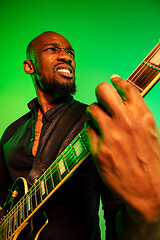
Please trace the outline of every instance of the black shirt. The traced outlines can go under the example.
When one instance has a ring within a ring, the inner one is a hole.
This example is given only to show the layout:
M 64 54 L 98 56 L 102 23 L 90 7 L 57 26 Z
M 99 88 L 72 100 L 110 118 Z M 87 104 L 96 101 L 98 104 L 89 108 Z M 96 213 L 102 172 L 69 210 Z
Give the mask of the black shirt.
M 88 157 L 70 178 L 70 179 L 61 186 L 50 198 L 42 208 L 47 215 L 49 222 L 45 228 L 42 231 L 38 239 L 41 240 L 51 240 L 49 239 L 58 240 L 89 240 L 93 239 L 100 240 L 99 218 L 98 215 L 100 196 L 102 200 L 107 229 L 107 234 L 106 239 L 115 239 L 114 225 L 116 213 L 118 212 L 121 203 L 118 198 L 105 187 L 98 175 L 91 157 Z M 29 103 L 30 112 L 23 116 L 8 127 L 2 136 L 0 148 L 0 203 L 3 203 L 8 191 L 7 190 L 14 181 L 19 177 L 26 177 L 31 169 L 34 161 L 34 157 L 32 154 L 32 149 L 34 138 L 35 125 L 37 117 L 38 103 L 36 98 Z M 57 116 L 65 111 L 67 107 L 75 101 L 73 98 L 69 98 L 64 104 L 61 104 L 45 113 L 43 117 L 43 125 L 40 138 L 40 142 L 46 131 L 52 122 Z M 81 130 L 87 117 L 84 115 L 81 125 Z M 35 222 L 40 218 L 38 213 Z

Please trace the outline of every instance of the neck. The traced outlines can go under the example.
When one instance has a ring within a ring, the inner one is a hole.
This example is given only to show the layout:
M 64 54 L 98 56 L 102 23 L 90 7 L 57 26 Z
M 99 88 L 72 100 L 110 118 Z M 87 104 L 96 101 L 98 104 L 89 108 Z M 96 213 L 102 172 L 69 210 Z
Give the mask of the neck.
M 47 93 L 43 91 L 37 82 L 35 82 L 35 87 L 37 95 L 38 101 L 40 105 L 40 109 L 43 114 L 52 108 L 58 105 L 67 101 L 68 97 L 69 96 L 62 96 L 58 94 L 56 94 L 56 93 L 52 95 Z

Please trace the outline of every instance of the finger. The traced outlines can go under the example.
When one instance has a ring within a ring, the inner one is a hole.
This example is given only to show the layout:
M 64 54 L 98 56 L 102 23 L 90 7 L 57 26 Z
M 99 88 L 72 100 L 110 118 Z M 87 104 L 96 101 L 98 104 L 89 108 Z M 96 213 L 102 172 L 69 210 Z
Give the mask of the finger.
M 142 96 L 141 95 L 139 90 L 134 86 L 130 83 L 124 80 L 117 75 L 112 75 L 111 78 L 111 80 L 114 86 L 117 90 L 117 91 L 120 95 L 123 91 L 123 96 L 125 96 L 124 100 L 125 106 L 129 109 L 134 109 L 135 114 L 136 112 L 141 113 L 141 116 L 145 114 L 145 112 L 149 110 Z
M 138 101 L 140 100 L 141 103 L 144 104 L 144 100 L 143 102 L 142 97 L 138 89 L 130 83 L 124 80 L 117 75 L 112 75 L 110 78 L 112 82 L 113 86 L 114 86 L 118 93 L 121 97 L 125 103 L 128 102 L 135 102 L 135 97 L 137 102 Z
M 90 152 L 94 155 L 92 156 L 95 156 L 97 152 L 98 140 L 98 136 L 97 132 L 94 128 L 92 122 L 88 121 L 85 124 L 85 130 L 87 135 L 89 147 Z
M 96 133 L 100 136 L 103 136 L 103 133 L 110 125 L 111 117 L 96 103 L 92 103 L 94 104 L 89 105 L 86 110 L 86 112 L 92 123 L 92 127 L 98 132 Z M 103 132 L 102 131 L 103 129 Z
M 125 105 L 124 107 L 124 103 L 121 97 L 114 87 L 111 84 L 104 82 L 100 84 L 99 84 L 96 89 L 96 94 L 98 102 L 103 106 L 110 115 L 111 116 L 115 115 L 116 114 L 120 114 L 118 113 L 124 111 Z

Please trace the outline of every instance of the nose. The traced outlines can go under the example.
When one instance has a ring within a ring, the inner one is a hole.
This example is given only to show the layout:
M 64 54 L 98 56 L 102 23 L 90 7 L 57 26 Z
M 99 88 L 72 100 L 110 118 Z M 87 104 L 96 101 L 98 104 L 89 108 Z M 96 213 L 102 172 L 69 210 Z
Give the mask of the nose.
M 58 54 L 57 60 L 60 61 L 65 62 L 71 64 L 73 60 L 71 56 L 63 49 L 64 50 L 60 50 L 62 51 Z

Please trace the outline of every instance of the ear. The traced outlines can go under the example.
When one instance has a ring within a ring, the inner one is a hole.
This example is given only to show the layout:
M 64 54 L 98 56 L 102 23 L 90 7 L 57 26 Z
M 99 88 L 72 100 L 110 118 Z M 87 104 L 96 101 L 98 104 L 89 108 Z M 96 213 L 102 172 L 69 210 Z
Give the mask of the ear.
M 31 60 L 25 60 L 23 63 L 23 67 L 24 71 L 28 74 L 32 74 L 36 72 L 35 71 L 33 64 Z

